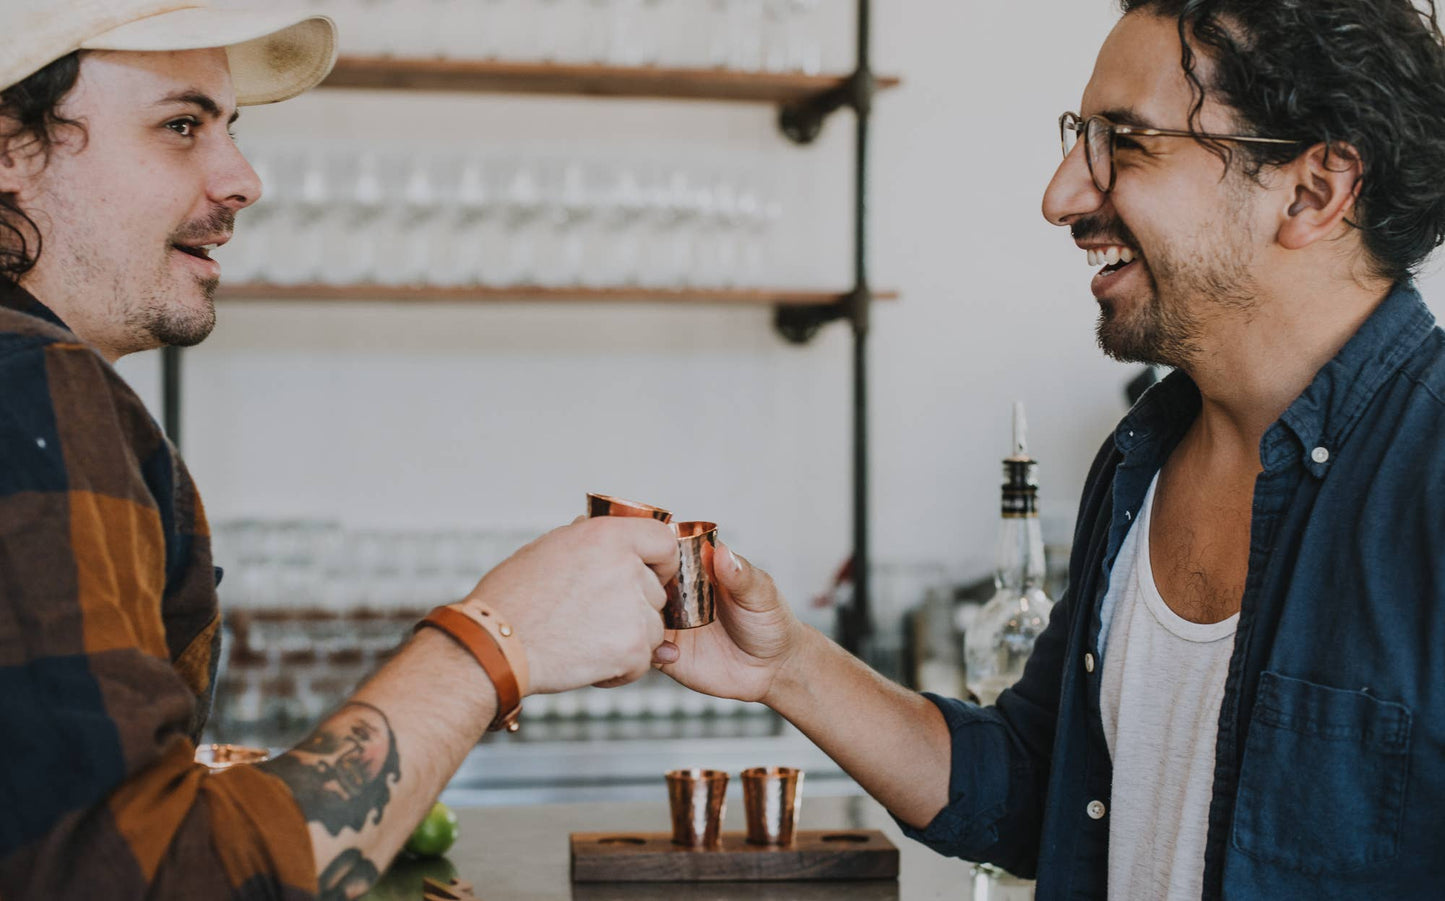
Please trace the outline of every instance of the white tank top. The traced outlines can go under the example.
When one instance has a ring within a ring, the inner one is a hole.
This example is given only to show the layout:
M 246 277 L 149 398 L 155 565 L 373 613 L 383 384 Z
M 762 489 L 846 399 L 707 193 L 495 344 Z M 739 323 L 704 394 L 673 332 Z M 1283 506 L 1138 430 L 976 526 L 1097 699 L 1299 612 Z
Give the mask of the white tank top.
M 1212 793 L 1218 718 L 1239 615 L 1211 624 L 1190 623 L 1170 610 L 1157 590 L 1150 563 L 1149 531 L 1157 474 L 1112 570 L 1105 606 L 1114 605 L 1101 682 L 1101 712 L 1105 736 L 1113 761 L 1109 830 L 1108 891 L 1109 900 L 1196 901 L 1201 897 L 1208 814 Z

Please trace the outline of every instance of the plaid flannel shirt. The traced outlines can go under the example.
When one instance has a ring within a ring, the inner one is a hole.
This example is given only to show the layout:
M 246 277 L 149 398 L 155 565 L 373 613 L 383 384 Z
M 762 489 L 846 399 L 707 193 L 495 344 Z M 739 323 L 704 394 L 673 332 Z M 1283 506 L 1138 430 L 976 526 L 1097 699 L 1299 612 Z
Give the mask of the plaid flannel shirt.
M 194 761 L 195 744 L 209 711 L 219 648 L 220 618 L 206 522 L 199 496 L 182 462 L 142 403 L 110 365 L 26 291 L 0 278 L 0 730 L 0 901 L 34 898 L 311 898 L 318 888 L 304 816 L 283 782 L 246 765 L 213 775 Z

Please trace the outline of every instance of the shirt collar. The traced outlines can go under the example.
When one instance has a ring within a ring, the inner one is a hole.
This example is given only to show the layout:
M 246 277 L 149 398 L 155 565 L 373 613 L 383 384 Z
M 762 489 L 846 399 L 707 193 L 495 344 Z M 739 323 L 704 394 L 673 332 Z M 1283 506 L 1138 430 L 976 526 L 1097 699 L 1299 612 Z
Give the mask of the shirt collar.
M 1345 441 L 1374 396 L 1386 382 L 1397 373 L 1431 333 L 1436 321 L 1412 282 L 1400 281 L 1346 344 L 1318 373 L 1302 394 L 1286 410 L 1277 423 L 1267 431 L 1261 443 L 1261 459 L 1267 471 L 1289 463 L 1296 454 L 1304 454 L 1303 464 L 1317 477 L 1323 477 L 1334 451 Z
M 1198 388 L 1189 376 L 1181 370 L 1174 370 L 1158 383 L 1149 388 L 1120 423 L 1115 432 L 1114 438 L 1116 446 L 1122 454 L 1129 456 L 1139 449 L 1152 446 L 1160 451 L 1173 446 L 1196 417 L 1201 406 L 1201 398 Z
M 1348 342 L 1320 371 L 1263 437 L 1259 456 L 1266 471 L 1272 471 L 1299 459 L 1315 477 L 1323 477 L 1335 450 L 1347 437 L 1380 387 L 1402 367 L 1434 328 L 1435 319 L 1411 281 L 1399 282 Z M 1201 400 L 1197 386 L 1182 370 L 1176 370 L 1145 393 L 1115 431 L 1115 445 L 1126 457 L 1147 446 L 1161 455 L 1179 439 L 1198 414 Z
M 0 277 L 0 306 L 42 319 L 67 331 L 71 331 L 61 318 L 18 284 L 5 277 Z

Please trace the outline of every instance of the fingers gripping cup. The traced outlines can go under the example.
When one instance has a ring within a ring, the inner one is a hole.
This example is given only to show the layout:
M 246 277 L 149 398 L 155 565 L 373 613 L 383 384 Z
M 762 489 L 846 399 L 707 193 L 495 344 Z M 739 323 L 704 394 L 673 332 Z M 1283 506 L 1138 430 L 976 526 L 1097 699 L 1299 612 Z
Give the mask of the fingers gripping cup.
M 666 523 L 671 522 L 671 512 L 649 505 L 590 492 L 587 496 L 587 514 L 589 518 L 604 516 L 616 516 L 650 518 Z
M 717 525 L 710 522 L 682 522 L 674 525 L 678 537 L 679 567 L 677 576 L 666 585 L 667 599 L 663 612 L 665 626 L 670 629 L 692 629 L 709 624 L 715 620 L 715 594 L 714 556 L 717 543 Z
M 674 844 L 697 848 L 716 847 L 720 841 L 728 774 L 722 771 L 694 768 L 666 772 L 666 776 L 672 820 L 672 840 Z
M 747 828 L 747 842 L 758 845 L 788 846 L 793 843 L 802 796 L 803 772 L 799 769 L 784 767 L 756 767 L 741 772 Z

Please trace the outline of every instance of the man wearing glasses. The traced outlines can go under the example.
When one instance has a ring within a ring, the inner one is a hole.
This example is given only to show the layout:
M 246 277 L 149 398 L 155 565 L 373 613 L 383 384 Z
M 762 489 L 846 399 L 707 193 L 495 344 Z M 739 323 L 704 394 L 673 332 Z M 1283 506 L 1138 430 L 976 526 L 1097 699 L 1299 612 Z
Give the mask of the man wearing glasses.
M 663 668 L 699 690 L 766 702 L 804 729 L 918 838 L 941 851 L 1037 877 L 1038 899 L 1439 898 L 1445 874 L 1438 827 L 1445 791 L 1445 342 L 1410 279 L 1445 234 L 1445 53 L 1432 2 L 1424 15 L 1406 0 L 1123 0 L 1125 14 L 1102 48 L 1079 110 L 1060 119 L 1065 156 L 1043 199 L 1044 216 L 1069 230 L 1092 267 L 1100 346 L 1113 357 L 1175 367 L 1127 416 L 1098 455 L 1082 499 L 1067 590 L 1020 681 L 989 708 L 911 693 L 880 679 L 790 614 L 765 575 L 732 556 L 718 558 L 727 594 L 716 625 L 679 636 L 680 660 Z

